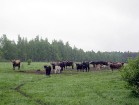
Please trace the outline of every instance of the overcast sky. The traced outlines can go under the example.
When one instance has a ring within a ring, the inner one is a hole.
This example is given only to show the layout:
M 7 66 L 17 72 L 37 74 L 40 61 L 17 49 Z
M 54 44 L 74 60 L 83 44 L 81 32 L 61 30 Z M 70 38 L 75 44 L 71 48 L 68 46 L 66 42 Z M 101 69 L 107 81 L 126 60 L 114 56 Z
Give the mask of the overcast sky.
M 38 35 L 43 38 L 48 38 L 49 43 L 54 39 L 59 40 L 63 40 L 64 43 L 68 41 L 72 47 L 75 46 L 84 50 L 85 51 L 92 51 L 90 50 L 99 51 L 122 51 L 122 52 L 126 51 L 139 52 L 139 0 L 0 0 L 0 36 L 6 34 L 9 39 L 17 41 L 17 36 L 20 34 L 21 37 L 25 37 L 29 40 L 36 37 Z

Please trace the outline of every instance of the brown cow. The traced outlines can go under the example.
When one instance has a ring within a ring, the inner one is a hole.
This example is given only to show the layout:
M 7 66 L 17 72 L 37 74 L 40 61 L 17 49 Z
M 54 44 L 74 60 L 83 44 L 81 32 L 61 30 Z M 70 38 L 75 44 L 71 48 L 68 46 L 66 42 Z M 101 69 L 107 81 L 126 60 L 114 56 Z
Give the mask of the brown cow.
M 112 63 L 110 64 L 110 68 L 113 72 L 113 69 L 119 69 L 125 64 L 123 63 L 118 62 L 116 63 Z

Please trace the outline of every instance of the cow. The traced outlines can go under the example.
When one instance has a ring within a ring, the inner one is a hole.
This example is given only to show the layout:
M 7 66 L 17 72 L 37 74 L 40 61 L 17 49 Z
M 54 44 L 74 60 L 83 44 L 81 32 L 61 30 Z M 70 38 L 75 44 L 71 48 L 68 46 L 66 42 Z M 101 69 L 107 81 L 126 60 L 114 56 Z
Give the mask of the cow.
M 44 68 L 45 68 L 45 72 L 47 76 L 50 76 L 51 72 L 51 66 L 49 66 L 45 65 Z
M 61 67 L 61 71 L 65 70 L 66 64 L 65 66 L 65 62 L 59 62 L 59 64 L 57 64 Z
M 96 65 L 96 62 L 93 61 L 89 63 L 92 64 L 95 69 Z
M 124 63 L 116 62 L 118 63 L 112 63 L 110 64 L 110 68 L 113 72 L 114 69 L 121 69 L 119 68 L 123 67 Z
M 71 66 L 73 70 L 74 68 L 74 63 L 71 61 L 64 61 L 66 69 L 67 69 L 68 66 Z
M 88 70 L 88 73 L 90 69 L 89 62 L 82 62 L 83 72 L 85 69 L 87 73 Z
M 77 71 L 82 70 L 83 66 L 82 68 L 82 64 L 76 64 L 76 67 Z
M 83 62 L 79 64 L 76 64 L 76 67 L 77 71 L 82 70 L 84 71 L 82 72 L 86 71 L 87 72 L 88 70 L 88 73 L 90 69 L 89 64 L 89 62 Z
M 57 73 L 60 74 L 61 72 L 61 67 L 59 66 L 55 66 L 55 70 L 54 71 L 56 75 Z
M 94 68 L 99 69 L 102 67 L 104 67 L 108 66 L 108 62 L 104 61 L 95 61 L 97 62 L 92 61 L 92 62 L 89 63 L 92 64 Z
M 18 66 L 18 71 L 20 69 L 20 65 L 21 61 L 19 60 L 12 60 L 13 68 L 14 71 L 16 66 L 17 68 Z
M 96 70 L 100 70 L 101 69 L 101 65 L 99 64 L 97 64 L 95 68 Z
M 62 69 L 65 69 L 65 64 L 62 62 L 55 62 L 51 63 L 51 64 L 54 71 L 54 73 L 60 73 L 64 70 Z

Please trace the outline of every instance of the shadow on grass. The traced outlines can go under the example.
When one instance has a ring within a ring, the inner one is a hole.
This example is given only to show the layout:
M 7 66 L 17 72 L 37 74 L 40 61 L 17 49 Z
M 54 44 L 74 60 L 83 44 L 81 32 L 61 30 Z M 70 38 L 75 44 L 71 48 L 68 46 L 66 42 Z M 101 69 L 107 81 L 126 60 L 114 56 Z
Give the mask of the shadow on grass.
M 139 98 L 139 93 L 135 92 L 137 91 L 132 90 L 129 95 L 130 99 L 131 97 L 134 98 Z

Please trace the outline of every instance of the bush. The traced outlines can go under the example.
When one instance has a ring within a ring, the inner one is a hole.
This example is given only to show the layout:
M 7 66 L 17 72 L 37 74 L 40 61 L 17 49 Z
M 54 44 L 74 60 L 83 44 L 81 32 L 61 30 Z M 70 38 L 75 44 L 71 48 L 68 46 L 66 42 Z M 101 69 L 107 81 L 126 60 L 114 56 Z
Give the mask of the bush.
M 128 64 L 127 65 L 123 67 L 121 71 L 122 71 L 122 76 L 124 80 L 128 83 L 128 87 L 130 87 L 131 88 L 133 93 L 136 93 L 136 95 L 139 95 L 139 55 L 137 58 L 133 59 L 128 59 Z
M 29 65 L 30 65 L 32 61 L 33 60 L 29 59 L 27 60 L 28 64 Z

